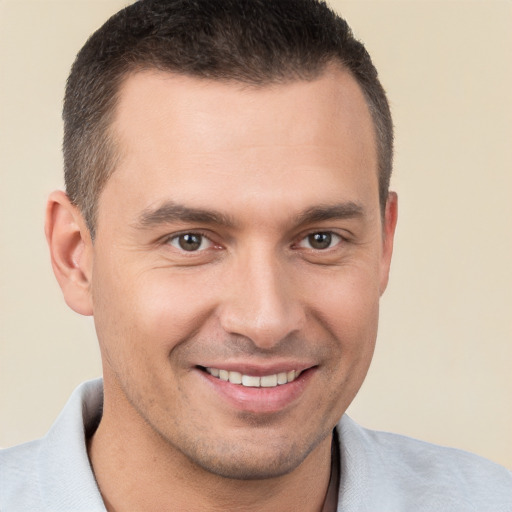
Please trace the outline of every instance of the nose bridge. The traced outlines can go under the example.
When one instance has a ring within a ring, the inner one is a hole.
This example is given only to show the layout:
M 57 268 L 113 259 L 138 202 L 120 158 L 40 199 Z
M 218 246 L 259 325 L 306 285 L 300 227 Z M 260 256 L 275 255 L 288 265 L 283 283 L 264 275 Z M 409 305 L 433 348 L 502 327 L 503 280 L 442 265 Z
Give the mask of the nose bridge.
M 273 249 L 258 248 L 239 257 L 231 269 L 230 281 L 226 298 L 222 306 L 221 321 L 223 329 L 231 334 L 241 335 L 252 340 L 254 344 L 264 349 L 270 349 L 293 332 L 300 329 L 303 319 L 303 312 L 294 288 L 292 277 L 287 266 Z

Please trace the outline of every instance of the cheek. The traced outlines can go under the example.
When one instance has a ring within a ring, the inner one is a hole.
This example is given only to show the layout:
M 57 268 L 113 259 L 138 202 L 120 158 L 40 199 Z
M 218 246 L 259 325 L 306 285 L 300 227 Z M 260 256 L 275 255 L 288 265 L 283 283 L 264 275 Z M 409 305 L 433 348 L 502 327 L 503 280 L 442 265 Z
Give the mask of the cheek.
M 330 274 L 319 277 L 309 286 L 307 292 L 309 307 L 323 322 L 337 339 L 342 340 L 345 350 L 357 349 L 375 337 L 377 327 L 380 295 L 379 291 L 378 268 L 373 266 L 357 267 L 353 266 L 335 270 Z
M 364 272 L 345 269 L 326 279 L 322 286 L 312 288 L 310 301 L 311 313 L 317 319 L 317 323 L 329 332 L 333 341 L 332 356 L 328 364 L 329 378 L 331 384 L 336 381 L 336 385 L 327 387 L 331 392 L 330 400 L 341 402 L 342 410 L 347 407 L 361 386 L 370 365 L 374 350 L 377 333 L 379 310 L 379 294 L 378 281 L 372 268 L 366 268 Z
M 187 340 L 196 332 L 209 316 L 215 304 L 215 297 L 203 288 L 201 281 L 197 283 L 195 279 L 162 270 L 144 274 L 137 279 L 137 288 L 132 295 L 132 321 L 137 321 L 137 329 L 146 333 L 154 338 L 156 343 L 160 344 L 168 351 L 178 344 Z
M 129 271 L 125 265 L 123 273 L 117 268 L 98 268 L 95 274 L 94 298 L 95 308 L 95 320 L 100 341 L 107 345 L 110 351 L 124 351 L 124 357 L 139 357 L 144 354 L 146 358 L 167 356 L 174 347 L 189 338 L 198 329 L 213 307 L 213 296 L 198 287 L 194 276 L 182 276 L 165 269 L 155 269 L 138 273 Z

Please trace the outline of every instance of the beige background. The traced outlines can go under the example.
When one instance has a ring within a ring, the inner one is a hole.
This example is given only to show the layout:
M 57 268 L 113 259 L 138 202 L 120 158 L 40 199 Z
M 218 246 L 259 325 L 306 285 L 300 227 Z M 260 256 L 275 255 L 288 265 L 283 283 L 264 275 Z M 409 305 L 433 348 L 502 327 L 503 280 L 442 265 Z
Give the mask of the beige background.
M 371 373 L 349 413 L 366 426 L 400 433 L 473 451 L 512 468 L 512 98 L 512 3 L 492 0 L 472 1 L 339 1 L 331 3 L 342 12 L 373 56 L 391 100 L 397 132 L 396 167 L 393 185 L 400 195 L 400 216 L 391 283 L 383 302 L 379 341 Z M 61 133 L 60 112 L 64 82 L 75 54 L 93 29 L 126 2 L 116 1 L 0 0 L 0 445 L 6 447 L 44 434 L 76 384 L 101 373 L 92 320 L 78 316 L 66 308 L 51 272 L 43 234 L 42 221 L 47 193 L 62 184 L 60 147 Z

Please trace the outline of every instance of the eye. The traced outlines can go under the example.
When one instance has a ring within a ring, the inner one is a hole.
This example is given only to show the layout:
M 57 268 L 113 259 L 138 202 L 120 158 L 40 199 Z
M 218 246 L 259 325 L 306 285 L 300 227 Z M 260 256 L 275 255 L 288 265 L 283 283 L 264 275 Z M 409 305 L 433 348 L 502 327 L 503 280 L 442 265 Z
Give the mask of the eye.
M 317 250 L 323 250 L 328 249 L 336 245 L 342 241 L 342 238 L 338 235 L 334 233 L 330 232 L 317 232 L 310 234 L 300 241 L 298 245 L 305 248 Z
M 182 233 L 184 234 L 176 235 L 169 239 L 168 243 L 172 246 L 180 250 L 191 252 L 195 252 L 199 251 L 204 250 L 212 246 L 212 242 L 207 238 L 203 235 L 196 233 Z

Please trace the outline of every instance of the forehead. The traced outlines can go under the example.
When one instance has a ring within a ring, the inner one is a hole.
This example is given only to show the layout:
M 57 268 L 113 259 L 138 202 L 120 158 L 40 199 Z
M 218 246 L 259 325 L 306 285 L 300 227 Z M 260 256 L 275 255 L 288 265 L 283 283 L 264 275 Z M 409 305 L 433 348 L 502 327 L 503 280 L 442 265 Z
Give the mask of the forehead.
M 142 209 L 161 201 L 187 199 L 202 207 L 225 201 L 227 189 L 246 200 L 256 197 L 295 203 L 298 208 L 312 206 L 299 203 L 303 195 L 305 204 L 338 183 L 337 194 L 365 193 L 373 199 L 377 197 L 377 162 L 372 120 L 365 100 L 360 88 L 349 72 L 332 67 L 316 79 L 255 87 L 231 82 L 214 81 L 155 71 L 145 71 L 129 76 L 122 86 L 113 126 L 120 157 L 118 165 L 106 188 L 121 191 Z
M 114 124 L 117 130 L 128 136 L 140 136 L 149 122 L 164 136 L 171 136 L 180 144 L 194 144 L 200 137 L 204 151 L 221 149 L 223 145 L 231 147 L 237 144 L 246 145 L 245 137 L 249 135 L 254 141 L 266 143 L 270 135 L 278 134 L 291 142 L 309 144 L 340 143 L 339 136 L 348 130 L 356 133 L 360 139 L 373 123 L 361 89 L 350 72 L 333 65 L 317 78 L 310 81 L 300 80 L 255 86 L 233 81 L 208 80 L 154 70 L 132 73 L 126 78 L 121 86 Z M 330 133 L 311 130 L 312 125 L 331 124 Z

